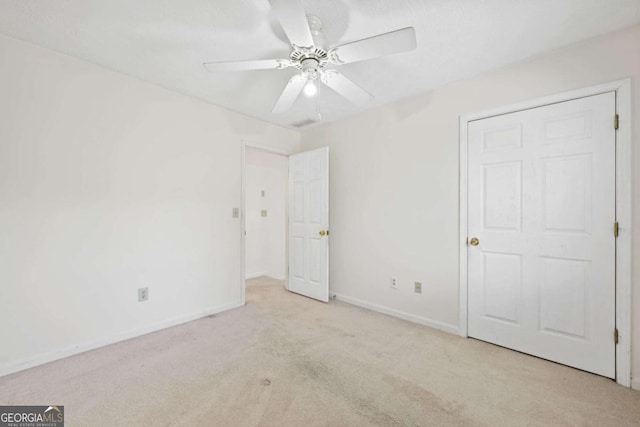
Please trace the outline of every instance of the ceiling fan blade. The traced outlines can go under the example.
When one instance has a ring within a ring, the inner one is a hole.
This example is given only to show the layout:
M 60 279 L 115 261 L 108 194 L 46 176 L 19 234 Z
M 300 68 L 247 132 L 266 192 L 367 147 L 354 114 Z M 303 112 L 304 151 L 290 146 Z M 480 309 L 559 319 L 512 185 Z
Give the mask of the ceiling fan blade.
M 414 50 L 417 45 L 415 34 L 415 30 L 412 26 L 402 29 L 363 39 L 332 48 L 328 54 L 330 61 L 335 64 L 342 64 L 365 60 L 392 54 Z
M 290 61 L 285 59 L 275 59 L 271 60 L 258 60 L 240 61 L 218 62 L 214 62 L 204 63 L 203 65 L 208 71 L 213 72 L 244 71 L 248 70 L 271 69 L 282 69 L 291 65 Z
M 294 103 L 307 82 L 307 78 L 301 74 L 298 74 L 291 78 L 281 94 L 272 111 L 274 113 L 281 113 L 290 109 Z
M 333 90 L 353 103 L 357 105 L 362 105 L 374 97 L 340 73 L 334 70 L 328 70 L 323 72 L 321 78 L 322 82 Z
M 301 47 L 312 47 L 314 43 L 306 16 L 305 12 L 299 0 L 270 0 L 271 5 L 275 12 L 281 25 L 291 44 Z

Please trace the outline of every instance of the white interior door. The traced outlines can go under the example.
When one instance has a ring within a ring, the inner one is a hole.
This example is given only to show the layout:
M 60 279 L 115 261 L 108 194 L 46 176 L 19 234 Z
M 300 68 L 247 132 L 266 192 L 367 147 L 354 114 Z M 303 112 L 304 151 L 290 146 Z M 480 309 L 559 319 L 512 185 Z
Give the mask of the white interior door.
M 468 330 L 469 336 L 609 377 L 615 378 L 615 238 L 613 232 L 615 217 L 615 92 L 603 94 L 471 122 L 468 127 L 468 231 L 470 242 L 468 249 Z
M 289 261 L 288 290 L 328 303 L 329 292 L 328 285 L 329 194 L 329 147 L 318 149 L 290 156 L 289 163 Z

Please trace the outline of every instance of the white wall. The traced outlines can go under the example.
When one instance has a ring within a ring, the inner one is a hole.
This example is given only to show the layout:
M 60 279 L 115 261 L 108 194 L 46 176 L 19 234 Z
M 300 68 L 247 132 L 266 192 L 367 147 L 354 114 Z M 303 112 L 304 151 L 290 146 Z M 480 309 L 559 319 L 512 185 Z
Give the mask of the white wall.
M 240 220 L 232 218 L 232 208 L 241 206 L 241 138 L 295 153 L 299 146 L 299 133 L 261 122 L 17 40 L 0 37 L 1 76 L 0 81 L 0 282 L 0 376 L 5 373 L 237 305 L 241 298 L 240 245 Z M 137 303 L 137 287 L 150 287 L 150 301 Z
M 377 306 L 450 331 L 458 328 L 458 157 L 459 153 L 458 122 L 460 115 L 629 77 L 633 79 L 633 101 L 640 100 L 640 25 L 471 79 L 454 83 L 435 91 L 362 114 L 343 121 L 312 128 L 302 133 L 303 150 L 329 145 L 331 149 L 331 291 L 356 301 Z M 640 309 L 640 185 L 639 181 L 640 151 L 637 147 L 637 130 L 640 126 L 640 108 L 635 104 L 633 113 L 635 178 L 634 209 L 634 325 L 638 325 Z M 640 326 L 633 330 L 633 370 L 636 374 L 635 387 L 640 388 Z M 399 278 L 399 290 L 390 289 L 389 280 L 393 274 Z M 423 295 L 413 293 L 413 281 L 423 282 Z
M 253 148 L 247 147 L 245 154 L 245 209 L 246 233 L 245 249 L 246 253 L 245 270 L 247 278 L 251 278 L 265 275 L 271 277 L 284 280 L 286 272 L 286 216 L 288 172 L 288 157 Z M 267 211 L 266 218 L 261 215 L 262 209 Z

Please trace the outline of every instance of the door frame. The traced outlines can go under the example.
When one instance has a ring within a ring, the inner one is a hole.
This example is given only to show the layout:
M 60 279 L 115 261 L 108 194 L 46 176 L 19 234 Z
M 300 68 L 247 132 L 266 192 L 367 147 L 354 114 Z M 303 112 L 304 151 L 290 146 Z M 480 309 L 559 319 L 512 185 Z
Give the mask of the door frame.
M 241 140 L 241 190 L 240 213 L 240 224 L 241 252 L 240 256 L 241 262 L 241 305 L 246 305 L 246 212 L 245 214 L 246 206 L 246 149 L 249 148 L 260 150 L 272 154 L 280 155 L 288 158 L 292 153 L 272 147 L 267 146 L 245 140 Z M 289 244 L 288 233 L 288 226 L 285 229 L 285 288 L 288 289 L 288 280 L 289 274 L 288 257 Z M 285 214 L 288 224 L 288 184 L 285 193 L 286 193 Z
M 461 115 L 459 121 L 459 142 L 460 146 L 459 167 L 459 329 L 459 336 L 468 337 L 468 262 L 467 258 L 468 180 L 468 124 L 473 121 L 576 99 L 611 92 L 616 94 L 616 112 L 619 116 L 619 127 L 616 133 L 616 168 L 615 172 L 616 198 L 616 219 L 620 225 L 618 238 L 616 240 L 616 254 L 615 267 L 616 275 L 615 298 L 616 304 L 615 323 L 619 333 L 619 341 L 616 347 L 616 383 L 627 387 L 631 387 L 631 322 L 632 252 L 632 174 L 633 170 L 631 124 L 631 79 L 620 80 L 509 105 Z

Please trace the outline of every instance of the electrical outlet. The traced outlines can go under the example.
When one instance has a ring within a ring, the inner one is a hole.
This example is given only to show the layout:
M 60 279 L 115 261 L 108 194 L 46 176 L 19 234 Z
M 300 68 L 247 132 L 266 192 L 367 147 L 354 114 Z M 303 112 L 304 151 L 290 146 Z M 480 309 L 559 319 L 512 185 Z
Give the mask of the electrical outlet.
M 263 190 L 261 190 L 261 197 L 265 197 L 265 191 Z
M 415 293 L 422 293 L 422 283 L 418 282 L 414 282 L 414 289 Z
M 232 218 L 239 218 L 239 208 L 233 208 L 232 211 Z
M 263 217 L 267 217 L 267 210 L 262 210 L 261 212 L 261 216 Z
M 390 284 L 392 289 L 398 289 L 397 277 L 391 277 L 391 282 Z
M 138 302 L 141 302 L 148 301 L 149 297 L 149 293 L 148 288 L 138 288 Z

